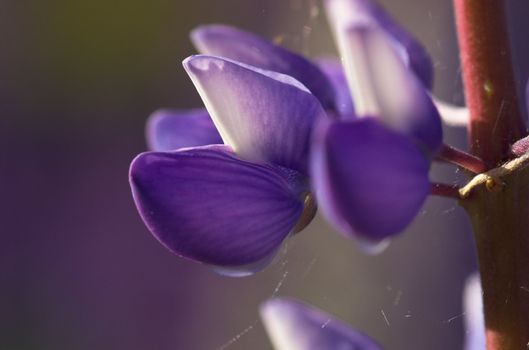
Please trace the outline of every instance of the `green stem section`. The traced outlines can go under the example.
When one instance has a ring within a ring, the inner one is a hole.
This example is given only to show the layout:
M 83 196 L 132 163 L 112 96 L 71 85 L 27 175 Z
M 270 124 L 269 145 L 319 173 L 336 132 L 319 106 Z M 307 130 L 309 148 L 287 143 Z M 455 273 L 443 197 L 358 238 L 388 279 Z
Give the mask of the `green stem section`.
M 490 177 L 480 175 L 469 187 L 471 191 L 462 190 L 462 204 L 470 215 L 474 229 L 483 289 L 487 344 L 487 350 L 512 350 L 527 349 L 529 340 L 529 168 L 523 165 L 505 172 L 493 169 Z M 510 145 L 525 135 L 513 71 L 505 15 L 504 0 L 454 0 L 457 26 L 466 98 L 471 117 L 469 134 L 472 154 L 485 161 L 489 169 L 498 166 L 510 157 Z
M 471 217 L 475 233 L 483 291 L 487 344 L 487 350 L 510 350 L 527 349 L 529 342 L 529 166 L 501 178 L 501 185 L 493 190 L 484 181 L 475 187 L 469 197 L 461 202 Z

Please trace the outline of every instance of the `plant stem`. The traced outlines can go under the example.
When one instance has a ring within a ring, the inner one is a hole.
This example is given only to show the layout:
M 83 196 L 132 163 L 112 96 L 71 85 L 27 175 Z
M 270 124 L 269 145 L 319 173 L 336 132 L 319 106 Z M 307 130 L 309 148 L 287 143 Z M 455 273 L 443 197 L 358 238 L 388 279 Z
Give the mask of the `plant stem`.
M 471 217 L 476 239 L 483 293 L 487 346 L 487 350 L 510 350 L 527 349 L 529 341 L 529 206 L 529 166 L 501 178 L 503 185 L 500 190 L 489 190 L 485 182 L 474 188 L 470 196 L 461 202 Z
M 494 167 L 509 157 L 509 146 L 525 135 L 520 109 L 518 95 L 515 82 L 506 23 L 504 4 L 504 0 L 454 0 L 455 11 L 464 81 L 466 102 L 471 114 L 470 129 L 470 136 L 472 153 L 485 161 L 490 167 Z
M 473 173 L 478 174 L 486 171 L 487 167 L 483 160 L 477 157 L 452 147 L 444 145 L 441 151 L 437 157 L 438 160 L 454 164 L 459 166 Z
M 487 350 L 511 350 L 526 349 L 529 342 L 529 258 L 529 167 L 523 166 L 501 175 L 501 186 L 491 186 L 490 181 L 477 182 L 471 193 L 461 202 L 471 217 L 474 229 L 483 289 L 487 344 Z M 466 97 L 471 117 L 469 133 L 472 153 L 485 161 L 489 168 L 497 166 L 509 158 L 510 145 L 525 135 L 512 66 L 503 0 L 454 0 L 458 34 Z M 491 184 L 498 183 L 498 179 L 493 179 Z

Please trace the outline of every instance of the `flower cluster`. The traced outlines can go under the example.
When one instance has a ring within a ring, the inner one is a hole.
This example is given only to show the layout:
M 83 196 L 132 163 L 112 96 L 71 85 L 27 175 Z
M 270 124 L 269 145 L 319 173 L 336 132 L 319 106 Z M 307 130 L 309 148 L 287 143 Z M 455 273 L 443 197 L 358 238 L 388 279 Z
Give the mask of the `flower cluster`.
M 207 108 L 184 111 L 158 111 L 150 118 L 147 129 L 148 144 L 153 151 L 140 154 L 131 165 L 130 180 L 135 203 L 147 227 L 162 244 L 178 255 L 214 266 L 250 273 L 264 267 L 290 233 L 300 231 L 311 221 L 318 206 L 332 225 L 343 234 L 358 240 L 365 246 L 374 246 L 406 228 L 417 214 L 431 190 L 428 174 L 431 161 L 442 148 L 442 129 L 439 113 L 429 94 L 432 81 L 432 66 L 426 50 L 371 0 L 326 0 L 325 5 L 342 60 L 309 60 L 250 33 L 225 25 L 202 26 L 191 32 L 191 39 L 200 53 L 184 60 L 183 64 Z
M 324 0 L 325 6 L 341 58 L 310 60 L 250 33 L 225 25 L 202 26 L 191 32 L 191 40 L 200 53 L 184 60 L 183 65 L 206 106 L 191 110 L 161 110 L 151 115 L 147 127 L 147 140 L 151 151 L 138 155 L 131 164 L 130 179 L 133 196 L 140 215 L 151 232 L 168 249 L 180 256 L 213 266 L 219 271 L 238 276 L 250 274 L 266 266 L 287 236 L 302 230 L 312 221 L 318 207 L 337 231 L 371 249 L 383 247 L 389 238 L 400 233 L 412 222 L 429 194 L 438 187 L 429 181 L 429 168 L 434 159 L 447 160 L 447 154 L 456 165 L 466 163 L 468 170 L 480 173 L 484 164 L 470 156 L 466 157 L 443 145 L 440 109 L 458 117 L 456 123 L 466 119 L 465 111 L 434 101 L 430 93 L 433 77 L 432 63 L 424 48 L 372 0 Z M 274 299 L 262 305 L 261 315 L 276 349 L 381 349 L 374 341 L 321 311 L 290 299 Z M 482 348 L 482 333 L 481 302 L 473 303 L 477 290 L 473 281 L 467 299 L 472 331 L 466 349 Z M 512 149 L 525 152 L 528 142 L 522 141 Z

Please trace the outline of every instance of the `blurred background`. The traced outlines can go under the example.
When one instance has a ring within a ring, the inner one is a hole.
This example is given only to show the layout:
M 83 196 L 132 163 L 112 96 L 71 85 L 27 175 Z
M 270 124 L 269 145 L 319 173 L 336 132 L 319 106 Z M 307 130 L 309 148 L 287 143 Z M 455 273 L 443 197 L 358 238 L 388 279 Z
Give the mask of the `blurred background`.
M 127 179 L 129 162 L 144 149 L 144 122 L 151 112 L 161 107 L 183 108 L 200 106 L 201 101 L 181 66 L 181 60 L 194 52 L 187 34 L 196 25 L 216 22 L 233 24 L 271 39 L 282 38 L 283 45 L 313 57 L 336 52 L 319 2 L 307 0 L 225 0 L 221 1 L 137 0 L 1 0 L 0 5 L 0 225 L 0 349 L 130 349 L 257 349 L 271 349 L 257 314 L 259 303 L 274 295 L 285 295 L 303 299 L 341 318 L 379 340 L 388 349 L 461 349 L 464 335 L 461 296 L 464 280 L 476 267 L 468 219 L 452 201 L 431 198 L 414 224 L 379 257 L 364 256 L 353 243 L 337 234 L 319 217 L 302 233 L 290 239 L 272 265 L 256 276 L 240 279 L 219 276 L 206 267 L 174 257 L 151 237 L 135 211 Z M 423 42 L 434 59 L 436 74 L 435 94 L 451 102 L 463 103 L 451 1 L 382 0 L 383 5 Z M 510 0 L 509 5 L 520 87 L 528 76 L 529 49 L 527 43 L 529 4 L 524 0 Z M 446 142 L 466 148 L 464 129 L 446 129 Z M 461 177 L 452 168 L 437 167 L 433 178 L 451 182 Z

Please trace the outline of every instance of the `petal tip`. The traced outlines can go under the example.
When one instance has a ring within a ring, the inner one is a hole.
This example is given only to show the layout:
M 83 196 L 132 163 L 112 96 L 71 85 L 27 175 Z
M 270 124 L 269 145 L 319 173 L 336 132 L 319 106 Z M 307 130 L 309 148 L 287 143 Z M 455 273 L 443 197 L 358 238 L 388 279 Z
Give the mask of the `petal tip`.
M 323 311 L 305 303 L 291 298 L 273 298 L 260 305 L 260 315 L 269 336 L 276 350 L 292 350 L 296 349 L 311 350 L 355 349 L 370 350 L 379 350 L 380 346 L 368 336 L 350 326 L 344 322 Z
M 142 207 L 141 200 L 141 189 L 149 175 L 146 170 L 147 166 L 151 161 L 149 158 L 152 152 L 144 152 L 137 155 L 131 162 L 128 175 L 129 179 L 129 184 L 131 188 L 132 197 L 138 211 L 142 220 L 146 220 Z
M 385 251 L 389 247 L 391 243 L 391 239 L 387 238 L 379 241 L 375 241 L 369 240 L 363 237 L 357 236 L 359 237 L 355 237 L 357 244 L 361 250 L 363 252 L 367 255 L 373 256 L 380 254 Z
M 134 157 L 129 167 L 129 180 L 131 184 L 132 185 L 136 183 L 136 181 L 141 174 L 141 167 L 145 161 L 146 156 L 147 158 L 148 152 L 143 152 Z
M 161 108 L 152 112 L 147 118 L 146 125 L 147 135 L 149 135 L 149 131 L 150 131 L 154 130 L 163 119 L 169 114 L 170 114 L 170 110 L 168 109 Z
M 222 24 L 203 24 L 205 25 L 200 25 L 191 30 L 189 35 L 192 42 L 195 46 L 209 39 L 212 39 L 216 34 L 220 34 L 220 32 L 224 31 L 228 31 L 232 29 L 232 27 L 228 25 Z M 197 47 L 199 50 L 201 48 Z
M 200 25 L 191 30 L 189 34 L 189 37 L 192 43 L 199 52 L 204 52 L 205 48 L 204 44 L 208 41 L 209 35 L 218 25 Z
M 208 26 L 210 25 L 201 25 L 192 29 L 189 33 L 189 37 L 191 41 L 195 46 L 196 44 L 196 43 L 201 41 L 207 31 Z
M 212 56 L 202 55 L 193 55 L 183 60 L 182 64 L 187 73 L 191 75 L 198 75 L 210 71 L 212 67 L 217 68 L 220 70 L 223 66 L 225 61 L 221 58 Z

